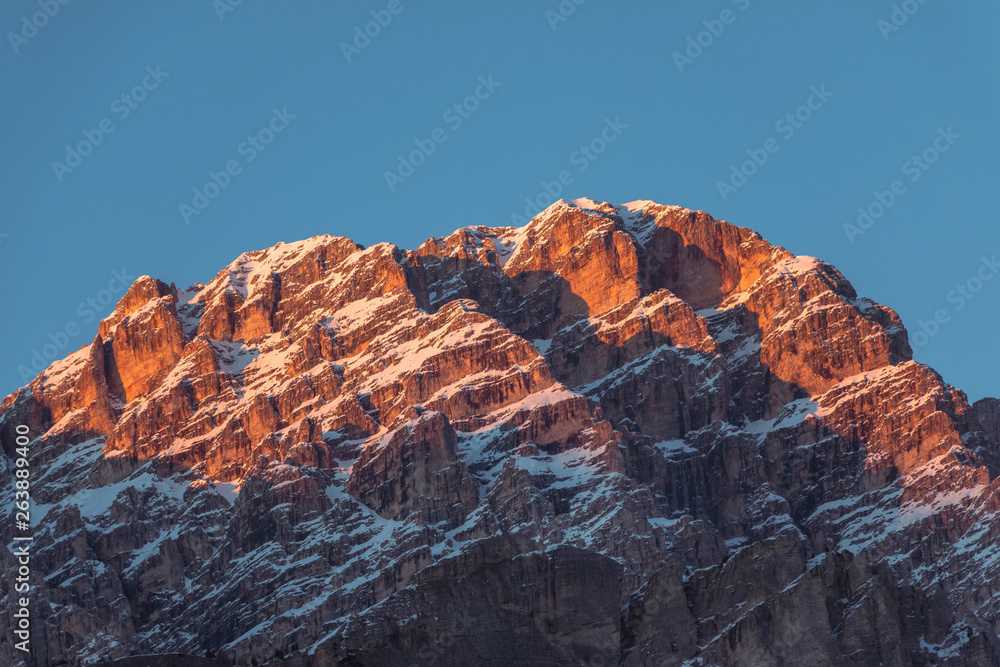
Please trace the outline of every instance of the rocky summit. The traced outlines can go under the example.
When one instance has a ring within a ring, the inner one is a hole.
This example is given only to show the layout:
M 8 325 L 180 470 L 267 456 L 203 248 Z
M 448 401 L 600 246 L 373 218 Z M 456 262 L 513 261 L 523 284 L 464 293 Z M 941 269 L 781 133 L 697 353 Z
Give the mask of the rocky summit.
M 1000 666 L 1000 401 L 974 403 L 913 356 L 898 314 L 861 296 L 832 265 L 773 246 L 754 232 L 685 208 L 641 201 L 618 205 L 584 199 L 556 202 L 522 228 L 469 226 L 410 250 L 323 236 L 243 254 L 207 283 L 182 289 L 145 275 L 132 285 L 91 343 L 58 362 L 2 402 L 4 573 L 16 573 L 14 483 L 19 433 L 28 432 L 31 506 L 30 654 L 16 649 L 9 631 L 0 642 L 3 665 L 188 664 L 323 666 L 483 665 L 695 666 L 723 665 Z M 13 575 L 0 579 L 0 606 L 9 620 L 20 603 Z

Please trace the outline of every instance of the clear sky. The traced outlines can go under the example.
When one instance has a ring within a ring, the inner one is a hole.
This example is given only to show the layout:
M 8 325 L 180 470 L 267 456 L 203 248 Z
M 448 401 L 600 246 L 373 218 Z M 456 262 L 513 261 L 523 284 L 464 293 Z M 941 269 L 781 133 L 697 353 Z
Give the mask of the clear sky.
M 248 0 L 104 3 L 94 0 L 9 0 L 0 5 L 4 43 L 0 50 L 0 177 L 4 206 L 0 217 L 1 395 L 23 384 L 17 366 L 30 367 L 34 354 L 62 356 L 90 341 L 122 291 L 118 278 L 149 274 L 182 287 L 208 279 L 242 252 L 324 233 L 348 236 L 365 245 L 387 240 L 406 248 L 468 224 L 504 225 L 563 175 L 562 196 L 624 202 L 641 198 L 696 208 L 751 229 L 798 254 L 818 256 L 838 266 L 860 293 L 897 309 L 911 333 L 928 330 L 916 355 L 974 398 L 999 394 L 1000 281 L 991 260 L 1000 250 L 997 220 L 1000 93 L 1000 6 L 986 0 L 850 0 L 834 3 L 749 0 L 698 2 L 612 2 L 608 0 L 283 2 Z M 873 215 L 858 226 L 859 206 Z

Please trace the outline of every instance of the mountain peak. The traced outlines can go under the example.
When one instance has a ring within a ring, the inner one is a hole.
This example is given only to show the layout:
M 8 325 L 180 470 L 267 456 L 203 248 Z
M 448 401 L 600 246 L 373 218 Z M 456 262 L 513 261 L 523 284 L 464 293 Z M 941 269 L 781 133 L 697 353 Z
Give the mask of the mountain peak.
M 690 209 L 643 200 L 622 204 L 576 199 L 557 201 L 521 228 L 469 225 L 408 250 L 325 235 L 242 254 L 210 280 L 183 290 L 145 275 L 134 282 L 91 344 L 55 363 L 1 405 L 0 440 L 10 457 L 22 425 L 31 435 L 38 607 L 69 610 L 36 618 L 42 661 L 73 660 L 85 643 L 107 656 L 211 651 L 238 665 L 272 659 L 275 645 L 311 664 L 332 664 L 362 656 L 371 664 L 415 664 L 426 639 L 461 632 L 453 664 L 469 664 L 486 653 L 512 663 L 524 648 L 504 642 L 516 636 L 549 664 L 578 664 L 610 651 L 612 664 L 733 663 L 755 656 L 766 662 L 889 664 L 892 658 L 868 630 L 931 662 L 929 641 L 968 662 L 991 648 L 992 585 L 1000 571 L 990 545 L 1000 534 L 997 514 L 1000 412 L 994 400 L 973 405 L 931 369 L 912 361 L 906 332 L 896 312 L 862 297 L 831 264 L 770 244 L 754 232 Z

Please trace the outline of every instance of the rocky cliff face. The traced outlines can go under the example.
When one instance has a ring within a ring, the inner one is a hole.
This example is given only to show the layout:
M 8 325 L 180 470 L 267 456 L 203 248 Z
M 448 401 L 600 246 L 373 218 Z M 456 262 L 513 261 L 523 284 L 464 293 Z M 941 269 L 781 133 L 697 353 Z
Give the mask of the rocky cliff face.
M 326 236 L 242 255 L 208 283 L 181 290 L 147 276 L 137 280 L 92 341 L 3 400 L 0 425 L 6 498 L 12 499 L 16 428 L 30 432 L 32 517 L 31 654 L 16 651 L 9 635 L 0 644 L 2 664 L 88 664 L 133 656 L 127 664 L 350 665 L 1000 665 L 1000 404 L 991 398 L 970 406 L 964 395 L 912 358 L 906 332 L 894 311 L 860 297 L 838 271 L 820 260 L 795 256 L 752 232 L 686 209 L 643 201 L 622 205 L 578 200 L 557 202 L 521 229 L 468 226 L 411 251 Z M 18 597 L 10 576 L 0 581 L 0 606 L 10 615 Z M 14 505 L 5 500 L 4 540 L 12 545 Z M 5 572 L 17 570 L 10 548 L 1 551 Z

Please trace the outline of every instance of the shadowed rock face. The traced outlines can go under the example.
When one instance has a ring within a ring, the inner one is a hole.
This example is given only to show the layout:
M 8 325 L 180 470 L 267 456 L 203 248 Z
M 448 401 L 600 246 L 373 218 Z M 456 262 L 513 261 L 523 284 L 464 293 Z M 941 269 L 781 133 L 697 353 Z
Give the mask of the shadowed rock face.
M 209 282 L 181 290 L 147 276 L 136 281 L 91 344 L 55 363 L 0 405 L 3 482 L 10 488 L 17 426 L 29 428 L 34 522 L 31 655 L 0 641 L 0 664 L 55 664 L 510 665 L 1000 665 L 999 403 L 989 398 L 972 405 L 932 370 L 912 360 L 906 332 L 894 311 L 858 296 L 839 271 L 817 259 L 794 256 L 750 231 L 687 209 L 642 201 L 624 205 L 578 200 L 557 202 L 521 229 L 468 226 L 409 251 L 324 236 L 242 255 Z M 8 577 L 0 581 L 0 605 L 10 614 L 19 595 Z M 10 550 L 2 550 L 4 568 L 16 570 Z M 2 527 L 10 544 L 12 517 Z

